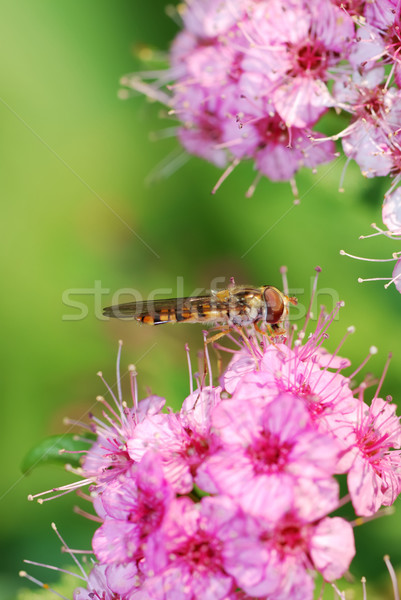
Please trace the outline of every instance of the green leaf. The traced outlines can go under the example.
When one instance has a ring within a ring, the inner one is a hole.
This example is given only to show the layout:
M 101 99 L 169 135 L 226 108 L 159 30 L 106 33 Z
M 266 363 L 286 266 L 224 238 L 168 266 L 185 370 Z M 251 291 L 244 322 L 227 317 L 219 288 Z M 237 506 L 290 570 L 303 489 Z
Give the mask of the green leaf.
M 25 473 L 37 466 L 50 463 L 63 465 L 70 464 L 74 467 L 78 467 L 80 463 L 80 458 L 84 455 L 78 451 L 89 449 L 96 437 L 94 434 L 86 432 L 82 435 L 69 433 L 50 436 L 39 443 L 28 452 L 23 461 L 21 467 L 22 472 Z

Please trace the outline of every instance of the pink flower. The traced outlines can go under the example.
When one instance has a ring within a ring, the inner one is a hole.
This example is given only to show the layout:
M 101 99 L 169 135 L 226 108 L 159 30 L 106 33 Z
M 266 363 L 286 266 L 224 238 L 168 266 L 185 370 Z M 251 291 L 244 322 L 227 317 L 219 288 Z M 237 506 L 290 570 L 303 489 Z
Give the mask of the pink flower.
M 352 16 L 359 16 L 363 14 L 365 4 L 367 4 L 366 0 L 331 0 L 333 4 L 341 8 L 348 14 Z
M 134 77 L 126 78 L 126 84 L 168 105 L 170 113 L 178 119 L 177 137 L 188 152 L 204 158 L 217 166 L 232 169 L 240 160 L 251 159 L 259 172 L 277 181 L 290 180 L 301 167 L 311 168 L 333 159 L 335 153 L 332 140 L 315 141 L 322 135 L 311 131 L 311 126 L 336 102 L 326 84 L 334 77 L 330 70 L 335 69 L 335 78 L 349 70 L 342 68 L 342 61 L 348 57 L 355 34 L 355 26 L 350 16 L 327 0 L 323 3 L 294 0 L 285 6 L 278 0 L 263 1 L 245 0 L 195 0 L 186 3 L 183 12 L 183 29 L 173 41 L 170 58 L 171 68 L 160 75 L 155 85 L 149 85 Z M 169 81 L 167 93 L 159 89 Z
M 333 160 L 335 153 L 334 143 L 330 140 L 326 140 L 320 143 L 315 143 L 322 135 L 307 128 L 301 129 L 295 127 L 287 128 L 279 116 L 264 118 L 255 124 L 259 131 L 259 148 L 255 153 L 255 163 L 258 170 L 273 181 L 289 181 L 301 167 L 313 168 L 319 165 Z
M 297 511 L 312 510 L 314 505 L 306 492 L 313 485 L 317 486 L 313 493 L 322 501 L 323 512 L 319 516 L 334 509 L 336 498 L 335 488 L 330 483 L 330 474 L 348 471 L 349 488 L 354 506 L 359 515 L 372 515 L 382 505 L 392 504 L 401 490 L 399 456 L 400 440 L 400 428 L 394 405 L 390 406 L 377 398 L 362 411 L 361 399 L 350 390 L 349 380 L 338 372 L 350 362 L 325 354 L 323 364 L 320 343 L 333 317 L 333 313 L 320 322 L 316 331 L 303 346 L 298 339 L 293 348 L 283 344 L 276 344 L 261 348 L 255 344 L 252 361 L 247 361 L 244 353 L 234 359 L 225 374 L 233 396 L 220 404 L 213 413 L 213 422 L 223 445 L 203 466 L 206 489 L 236 496 L 245 510 L 254 514 L 263 509 L 264 478 L 274 481 L 274 477 L 281 478 L 283 494 L 283 505 L 296 501 Z M 326 435 L 310 443 L 312 454 L 303 457 L 303 440 L 318 433 Z M 324 455 L 328 462 L 319 466 L 312 455 L 316 451 L 317 461 Z M 264 467 L 259 473 L 256 459 L 260 459 Z M 233 477 L 234 467 L 241 477 L 237 479 Z M 294 436 L 285 438 L 287 430 Z M 304 457 L 309 467 L 302 466 Z M 294 500 L 289 495 L 288 489 L 292 491 Z M 330 451 L 323 450 L 325 443 Z M 275 458 L 271 465 L 269 456 Z
M 145 71 L 142 76 L 154 80 L 150 85 L 136 76 L 125 77 L 124 84 L 165 104 L 169 114 L 177 120 L 176 135 L 187 152 L 203 158 L 225 170 L 212 190 L 213 194 L 241 160 L 251 160 L 258 173 L 246 194 L 252 196 L 261 174 L 275 181 L 291 181 L 295 196 L 294 177 L 301 167 L 311 168 L 332 161 L 336 156 L 334 141 L 342 138 L 345 155 L 357 162 L 363 175 L 370 178 L 389 175 L 395 178 L 389 196 L 401 181 L 400 132 L 401 105 L 399 89 L 401 85 L 401 18 L 398 0 L 373 1 L 351 0 L 345 2 L 338 0 L 294 0 L 284 3 L 279 0 L 187 0 L 180 8 L 183 26 L 172 45 L 170 53 L 170 68 L 160 72 Z M 331 109 L 348 112 L 351 116 L 345 128 L 328 138 L 319 132 L 319 119 Z
M 238 22 L 242 17 L 249 3 L 245 0 L 204 0 L 201 2 L 190 2 L 186 4 L 183 14 L 183 18 L 184 24 L 187 30 L 199 38 L 203 39 L 210 38 L 214 38 L 226 32 Z
M 392 274 L 392 280 L 395 284 L 396 289 L 401 293 L 401 259 L 397 261 Z
M 101 597 L 104 596 L 105 600 L 113 600 L 113 594 L 109 589 L 107 593 L 107 584 L 104 571 L 105 571 L 105 565 L 95 565 L 93 568 L 91 573 L 88 578 L 88 589 L 84 589 L 83 587 L 79 587 L 74 590 L 73 597 L 74 600 L 89 600 L 93 594 L 97 594 Z
M 369 23 L 382 30 L 393 24 L 396 18 L 397 0 L 380 0 L 380 2 L 365 2 L 365 7 L 364 14 L 368 22 Z
M 218 97 L 210 96 L 205 92 L 198 88 L 188 90 L 184 87 L 181 94 L 178 94 L 174 101 L 175 109 L 180 115 L 185 127 L 179 128 L 178 133 L 179 140 L 189 153 L 205 158 L 217 166 L 224 167 L 227 163 L 227 155 L 224 149 L 218 147 L 223 140 L 223 123 L 219 115 L 219 106 L 223 101 Z
M 371 3 L 367 2 L 365 12 L 367 19 L 367 23 L 362 25 L 354 51 L 354 56 L 350 59 L 355 63 L 356 58 L 361 67 L 370 69 L 381 58 L 385 63 L 393 65 L 395 82 L 399 85 L 401 80 L 401 64 L 399 56 L 401 45 L 401 39 L 400 30 L 401 22 L 399 6 L 396 0 L 384 0 L 379 3 L 375 2 Z
M 399 450 L 401 446 L 401 426 L 398 418 L 395 414 L 396 406 L 376 397 L 370 407 L 362 403 L 360 409 L 360 417 L 352 433 L 354 439 L 352 452 L 354 460 L 348 474 L 348 486 L 356 513 L 363 516 L 371 516 L 383 505 L 387 506 L 393 504 L 401 490 L 401 458 Z
M 151 596 L 147 593 L 143 575 L 139 570 L 135 562 L 130 562 L 123 564 L 112 564 L 108 565 L 105 572 L 107 584 L 114 592 L 118 596 L 111 599 L 113 600 L 124 600 L 125 598 L 128 600 L 152 600 Z M 97 600 L 96 596 L 95 598 L 91 598 L 88 600 Z M 98 597 L 103 600 L 102 596 Z
M 391 88 L 385 91 L 380 88 L 369 92 L 369 88 L 360 87 L 359 99 L 355 103 L 356 113 L 359 117 L 342 135 L 344 152 L 358 163 L 364 175 L 368 178 L 392 174 L 395 178 L 392 188 L 401 181 L 401 164 L 399 144 L 400 137 L 399 126 L 401 115 L 401 95 L 399 89 Z
M 313 168 L 320 164 L 331 161 L 335 154 L 335 145 L 330 139 L 316 143 L 323 135 L 308 128 L 288 127 L 276 111 L 271 99 L 259 95 L 264 86 L 263 77 L 260 73 L 246 73 L 240 76 L 237 87 L 231 86 L 230 92 L 224 95 L 223 113 L 232 117 L 222 120 L 223 127 L 218 148 L 227 149 L 236 159 L 254 158 L 257 169 L 266 176 L 275 181 L 291 179 L 296 172 L 302 167 Z
M 325 83 L 330 77 L 329 70 L 347 55 L 350 40 L 354 37 L 354 26 L 352 20 L 340 9 L 329 2 L 292 2 L 285 6 L 277 0 L 261 2 L 254 8 L 251 19 L 243 24 L 248 39 L 252 40 L 252 45 L 247 49 L 243 69 L 249 72 L 255 71 L 263 73 L 266 78 L 265 88 L 277 111 L 287 125 L 302 128 L 313 124 L 334 103 Z
M 317 431 L 303 402 L 290 395 L 276 391 L 273 395 L 271 389 L 266 388 L 265 398 L 244 401 L 242 395 L 237 399 L 235 393 L 233 398 L 224 401 L 213 411 L 213 424 L 221 439 L 222 448 L 204 463 L 202 470 L 204 476 L 203 485 L 207 487 L 207 477 L 211 482 L 211 491 L 231 496 L 250 514 L 263 516 L 266 511 L 266 493 L 271 488 L 280 490 L 282 511 L 295 504 L 306 505 L 309 501 L 316 507 L 315 518 L 331 511 L 337 506 L 338 490 L 336 482 L 329 479 L 336 469 L 340 447 L 331 436 Z M 313 489 L 313 500 L 307 492 Z
M 127 440 L 131 437 L 136 426 L 148 415 L 158 414 L 166 400 L 157 396 L 150 396 L 138 403 L 133 397 L 134 407 L 130 409 L 123 405 L 122 399 L 117 399 L 113 394 L 112 398 L 117 408 L 117 412 L 101 397 L 97 397 L 105 406 L 107 416 L 103 422 L 96 417 L 92 417 L 92 431 L 97 434 L 97 439 L 85 457 L 82 468 L 85 477 L 96 479 L 97 485 L 105 484 L 121 477 L 133 464 L 127 449 Z
M 292 349 L 288 345 L 278 344 L 267 346 L 258 364 L 258 373 L 252 373 L 255 369 L 251 363 L 247 364 L 252 374 L 246 377 L 234 379 L 232 372 L 237 370 L 237 365 L 235 361 L 229 367 L 225 375 L 231 381 L 238 381 L 235 389 L 231 383 L 230 387 L 236 399 L 244 401 L 249 398 L 258 398 L 262 404 L 266 401 L 267 393 L 272 396 L 282 393 L 290 394 L 298 398 L 302 399 L 312 419 L 320 430 L 328 432 L 337 430 L 338 424 L 356 411 L 356 403 L 349 385 L 349 380 L 338 372 L 350 363 L 345 359 L 339 361 L 337 357 L 325 358 L 323 367 L 318 364 L 322 359 L 322 353 L 318 342 L 321 327 L 304 346 L 297 345 Z M 334 368 L 338 371 L 333 373 L 329 370 Z
M 223 547 L 220 537 L 222 529 L 229 529 L 238 512 L 235 505 L 227 499 L 204 498 L 197 506 L 187 498 L 182 497 L 173 502 L 159 534 L 147 549 L 147 559 L 149 567 L 155 575 L 148 583 L 149 589 L 156 597 L 159 589 L 165 590 L 165 600 L 204 598 L 211 600 L 223 600 L 236 589 L 234 578 L 225 570 Z
M 139 461 L 149 448 L 156 449 L 161 460 L 166 478 L 177 492 L 184 494 L 190 492 L 197 479 L 197 470 L 202 463 L 214 450 L 219 440 L 210 429 L 211 425 L 210 416 L 212 410 L 220 401 L 220 388 L 210 388 L 206 387 L 196 392 L 185 400 L 180 414 L 163 414 L 152 416 L 144 420 L 138 425 L 127 443 L 128 452 L 132 460 Z
M 122 564 L 133 560 L 138 561 L 143 557 L 144 549 L 149 537 L 154 534 L 161 525 L 166 511 L 173 498 L 173 492 L 165 480 L 159 457 L 153 451 L 149 451 L 143 458 L 124 478 L 122 486 L 118 481 L 112 482 L 103 492 L 101 498 L 106 516 L 104 523 L 95 533 L 93 540 L 94 553 L 101 562 Z
M 253 355 L 251 356 L 248 349 L 242 349 L 234 353 L 229 365 L 229 366 L 223 374 L 221 378 L 221 384 L 228 393 L 232 395 L 245 374 L 252 372 L 258 368 L 258 362 Z
M 279 490 L 266 491 L 266 505 L 273 508 L 271 515 L 267 510 L 265 516 L 256 518 L 248 516 L 232 521 L 229 528 L 221 530 L 220 536 L 224 543 L 224 556 L 227 570 L 233 574 L 241 588 L 252 596 L 265 596 L 277 598 L 297 598 L 297 588 L 302 587 L 302 597 L 306 600 L 313 597 L 313 580 L 309 571 L 315 569 L 321 572 L 325 580 L 331 581 L 339 577 L 347 570 L 355 552 L 352 526 L 341 518 L 325 518 L 319 521 L 309 521 L 292 510 L 283 513 L 281 517 L 277 518 L 278 506 L 282 503 Z
M 383 205 L 382 210 L 382 218 L 384 224 L 392 234 L 401 235 L 401 187 L 398 187 L 394 192 L 385 196 Z
M 95 564 L 93 567 L 88 577 L 87 588 L 79 587 L 74 590 L 73 596 L 73 600 L 92 600 L 95 598 L 100 598 L 103 600 L 125 600 L 125 596 L 118 596 L 109 588 L 106 577 L 106 565 Z
M 355 126 L 351 134 L 343 139 L 343 148 L 346 155 L 357 162 L 363 175 L 368 178 L 380 177 L 388 175 L 391 171 L 392 167 L 392 161 L 389 147 L 383 131 L 370 124 L 359 121 L 357 127 Z

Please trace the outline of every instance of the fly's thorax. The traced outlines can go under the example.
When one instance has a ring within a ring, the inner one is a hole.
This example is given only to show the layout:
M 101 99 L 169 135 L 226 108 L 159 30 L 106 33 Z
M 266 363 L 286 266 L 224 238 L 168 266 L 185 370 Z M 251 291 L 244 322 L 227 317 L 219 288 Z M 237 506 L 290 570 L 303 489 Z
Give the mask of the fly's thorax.
M 229 320 L 229 324 L 240 326 L 248 326 L 263 318 L 264 319 L 265 305 L 260 289 L 243 288 L 233 292 L 228 304 L 229 308 L 228 312 Z

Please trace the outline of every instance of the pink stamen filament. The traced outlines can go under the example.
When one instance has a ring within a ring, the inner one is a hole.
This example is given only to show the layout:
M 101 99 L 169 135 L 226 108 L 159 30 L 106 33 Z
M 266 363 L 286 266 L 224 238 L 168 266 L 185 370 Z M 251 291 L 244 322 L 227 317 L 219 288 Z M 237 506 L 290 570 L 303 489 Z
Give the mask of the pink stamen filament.
M 280 272 L 282 276 L 283 290 L 284 294 L 288 296 L 289 295 L 289 291 L 287 273 L 287 267 L 283 265 L 283 266 L 280 267 Z
M 55 532 L 57 536 L 62 543 L 64 548 L 70 555 L 72 559 L 82 574 L 85 579 L 87 579 L 86 573 L 85 572 L 82 566 L 75 556 L 75 552 L 68 548 L 68 546 L 59 532 L 54 522 L 50 525 Z
M 63 600 L 69 600 L 67 597 L 50 587 L 49 584 L 45 583 L 34 577 L 30 575 L 25 571 L 20 571 L 19 573 L 20 577 L 22 577 L 30 581 L 39 587 L 40 587 L 49 591 L 56 595 Z
M 210 193 L 214 195 L 219 188 L 228 176 L 232 173 L 236 166 L 240 163 L 240 159 L 235 158 L 233 161 L 227 168 L 224 172 L 220 177 L 215 185 Z
M 363 592 L 363 600 L 367 600 L 367 593 L 366 582 L 366 578 L 364 577 L 362 577 L 361 580 Z
M 97 396 L 96 398 L 97 402 L 101 404 L 114 416 L 117 421 L 121 424 L 121 420 L 122 412 L 121 410 L 118 414 L 115 410 L 107 401 L 103 396 Z M 104 410 L 103 409 L 102 413 L 104 416 L 106 414 Z M 91 420 L 95 421 L 95 417 Z
M 400 277 L 401 279 L 401 273 L 400 273 L 394 277 L 384 286 L 386 290 L 392 283 L 395 283 Z
M 82 489 L 78 489 L 76 492 L 76 495 L 84 500 L 91 502 L 93 501 L 93 498 L 89 495 L 85 493 Z
M 191 361 L 190 356 L 190 351 L 189 346 L 187 343 L 185 346 L 185 349 L 187 357 L 188 368 L 189 374 L 189 378 L 190 394 L 193 394 L 193 378 Z
M 104 419 L 108 421 L 110 425 L 119 436 L 122 437 L 124 433 L 123 429 L 119 426 L 119 424 L 115 422 L 109 414 L 104 411 L 102 411 L 102 415 Z M 105 431 L 108 431 L 106 427 Z M 95 417 L 93 420 L 95 421 Z
M 103 519 L 84 510 L 77 506 L 74 506 L 73 511 L 74 513 L 79 515 L 91 521 L 101 524 L 103 523 Z
M 131 394 L 135 411 L 135 415 L 137 413 L 138 405 L 138 394 L 137 377 L 137 373 L 135 368 L 134 365 L 130 365 L 129 368 L 130 380 Z
M 333 583 L 330 584 L 333 589 L 340 599 L 341 600 L 346 600 L 345 594 L 339 590 L 339 588 Z M 320 598 L 318 599 L 320 600 Z
M 88 580 L 87 579 L 86 575 L 84 576 L 79 575 L 73 572 L 68 570 L 43 563 L 38 562 L 26 559 L 24 559 L 24 563 L 49 569 L 55 571 L 67 574 L 75 577 L 80 579 L 84 581 Z
M 254 179 L 254 180 L 246 192 L 245 195 L 246 198 L 251 198 L 253 195 L 256 189 L 256 188 L 260 181 L 263 175 L 261 174 L 263 173 L 258 173 Z
M 387 360 L 385 364 L 381 378 L 380 377 L 379 383 L 372 401 L 376 399 L 377 398 L 380 391 L 390 363 L 392 357 L 392 353 L 389 353 Z
M 361 370 L 367 363 L 370 360 L 371 356 L 377 353 L 377 351 L 376 347 L 372 346 L 369 350 L 368 354 L 357 369 L 350 375 L 349 374 L 349 379 L 352 380 Z
M 358 260 L 369 262 L 392 262 L 398 259 L 393 258 L 389 259 L 379 259 L 360 257 L 356 256 L 348 253 L 343 250 L 340 250 L 340 255 L 348 256 L 349 257 Z
M 209 385 L 212 389 L 213 386 L 212 375 L 212 370 L 209 353 L 208 351 L 207 342 L 208 331 L 203 331 L 204 345 L 204 353 L 207 367 L 209 374 Z
M 118 401 L 109 385 L 103 377 L 103 374 L 100 370 L 97 374 L 98 376 L 102 381 L 112 398 L 117 407 L 119 406 L 119 405 Z
M 122 398 L 121 379 L 120 366 L 121 356 L 122 344 L 123 344 L 122 340 L 119 340 L 118 345 L 119 343 L 118 348 L 116 364 L 116 376 L 117 388 L 118 398 L 121 405 L 122 402 Z
M 49 490 L 44 491 L 34 495 L 28 495 L 28 500 L 31 501 L 35 499 L 50 493 L 62 490 L 64 490 L 64 493 L 60 495 L 64 495 L 69 493 L 81 487 L 94 483 L 94 481 L 91 477 L 83 480 L 79 481 L 60 487 Z M 38 502 L 43 502 L 47 499 L 43 500 L 39 499 Z M 52 499 L 59 496 L 55 496 L 48 499 Z
M 309 305 L 307 311 L 305 319 L 304 325 L 301 331 L 304 335 L 306 328 L 311 316 L 311 309 L 316 292 L 319 274 L 321 272 L 321 268 L 320 267 L 316 267 L 315 269 L 316 273 L 313 285 L 311 297 Z
M 302 357 L 304 360 L 310 348 L 311 354 L 316 350 L 314 349 L 321 346 L 328 336 L 327 331 L 334 320 L 338 313 L 340 308 L 344 306 L 344 302 L 338 302 L 334 310 L 323 320 L 324 311 L 324 307 L 322 307 L 319 317 L 317 326 L 316 331 L 317 333 L 312 334 L 306 343 L 304 347 L 304 353 Z
M 387 555 L 384 556 L 384 561 L 389 572 L 392 583 L 393 588 L 394 600 L 400 600 L 400 598 L 398 586 L 397 577 L 393 567 L 390 561 L 390 557 Z
M 67 417 L 66 416 L 63 420 L 64 425 L 75 426 L 84 429 L 85 429 L 90 432 L 92 432 L 90 425 L 81 421 L 72 419 Z M 85 442 L 89 440 L 81 436 L 77 436 L 76 440 L 77 439 L 80 439 Z M 93 439 L 89 441 L 93 442 Z

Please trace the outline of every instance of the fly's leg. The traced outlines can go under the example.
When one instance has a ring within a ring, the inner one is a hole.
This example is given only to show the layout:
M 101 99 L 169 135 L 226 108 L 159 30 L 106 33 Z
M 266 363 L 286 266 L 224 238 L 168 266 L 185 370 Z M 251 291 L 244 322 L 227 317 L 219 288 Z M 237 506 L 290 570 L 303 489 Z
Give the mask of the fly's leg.
M 230 328 L 224 327 L 223 326 L 222 330 L 206 340 L 206 344 L 214 343 L 222 337 L 229 334 L 230 332 L 234 331 L 241 337 L 243 341 L 250 353 L 253 358 L 257 361 L 257 358 L 248 338 L 244 331 L 241 327 L 234 326 Z
M 219 380 L 221 376 L 223 371 L 223 360 L 220 352 L 216 345 L 217 344 L 213 344 L 213 348 L 216 354 L 217 360 L 217 366 L 218 378 Z
M 217 333 L 212 336 L 207 338 L 206 341 L 207 344 L 213 343 L 212 344 L 222 337 L 226 335 L 231 332 L 230 328 L 224 327 L 226 328 L 223 328 Z
M 281 335 L 287 335 L 287 331 L 286 330 L 283 326 L 283 324 L 282 322 L 278 322 L 271 325 L 270 328 L 272 333 L 272 337 L 275 337 Z

